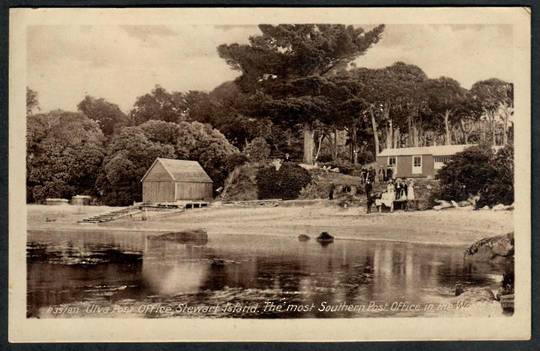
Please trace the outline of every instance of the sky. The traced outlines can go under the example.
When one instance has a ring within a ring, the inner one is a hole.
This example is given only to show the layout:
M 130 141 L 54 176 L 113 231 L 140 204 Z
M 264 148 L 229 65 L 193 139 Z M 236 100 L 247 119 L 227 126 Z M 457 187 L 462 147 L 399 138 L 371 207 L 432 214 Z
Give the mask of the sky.
M 256 26 L 186 26 L 141 25 L 137 26 L 48 26 L 29 26 L 27 34 L 27 86 L 38 92 L 41 112 L 57 109 L 75 111 L 78 103 L 87 95 L 104 98 L 109 101 L 118 104 L 123 111 L 128 112 L 138 96 L 148 93 L 158 84 L 170 91 L 211 90 L 222 83 L 234 79 L 240 73 L 230 69 L 217 53 L 217 46 L 224 43 L 247 43 L 249 36 L 260 33 Z M 512 27 L 508 25 L 387 25 L 380 41 L 354 62 L 359 67 L 378 68 L 388 66 L 397 61 L 418 65 L 431 78 L 446 76 L 454 78 L 468 89 L 476 81 L 495 77 L 512 82 Z

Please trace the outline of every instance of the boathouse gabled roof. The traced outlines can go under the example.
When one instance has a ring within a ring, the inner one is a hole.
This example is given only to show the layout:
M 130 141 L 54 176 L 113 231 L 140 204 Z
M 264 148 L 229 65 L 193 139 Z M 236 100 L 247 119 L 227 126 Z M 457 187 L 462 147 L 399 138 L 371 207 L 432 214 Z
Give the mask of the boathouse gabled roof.
M 460 145 L 445 145 L 431 146 L 419 147 L 397 148 L 392 148 L 386 149 L 380 152 L 378 156 L 405 156 L 422 155 L 445 156 L 450 156 L 463 151 L 470 147 L 475 146 L 475 144 L 462 144 Z
M 210 183 L 214 183 L 208 175 L 199 163 L 200 162 L 189 160 L 182 160 L 162 158 L 157 158 L 149 168 L 141 180 L 142 183 L 150 174 L 152 170 L 159 165 L 163 167 L 167 174 L 169 179 L 178 182 Z

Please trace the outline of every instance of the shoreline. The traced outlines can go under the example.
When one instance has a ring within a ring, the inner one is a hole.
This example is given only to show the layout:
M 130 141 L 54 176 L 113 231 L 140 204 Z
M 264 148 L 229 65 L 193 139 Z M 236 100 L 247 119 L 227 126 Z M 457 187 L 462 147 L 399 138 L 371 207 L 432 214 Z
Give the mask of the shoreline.
M 334 241 L 352 241 L 375 242 L 385 242 L 409 244 L 415 244 L 428 246 L 449 247 L 467 247 L 469 243 L 459 242 L 449 242 L 443 243 L 435 241 L 411 241 L 388 238 L 373 238 L 351 237 L 335 237 Z M 71 228 L 67 227 L 54 230 L 57 232 L 71 232 L 79 230 L 82 232 L 87 231 L 98 232 L 103 231 L 124 232 L 128 231 L 139 234 L 143 234 L 154 233 L 158 234 L 169 233 L 171 230 L 151 229 L 129 230 L 122 228 L 108 228 L 104 227 L 92 228 L 89 230 L 81 230 L 81 228 Z M 276 237 L 297 238 L 297 236 L 284 234 L 268 234 L 264 233 L 260 234 L 250 233 L 230 233 L 224 232 L 217 234 L 209 234 L 209 236 L 223 235 L 224 236 L 265 236 Z M 38 232 L 47 232 L 51 229 L 43 228 L 31 228 L 27 231 Z
M 297 207 L 212 207 L 190 210 L 180 213 L 165 213 L 149 217 L 146 221 L 136 218 L 122 218 L 114 221 L 95 224 L 78 224 L 77 221 L 88 216 L 109 211 L 114 208 L 91 206 L 75 208 L 64 206 L 27 205 L 28 214 L 27 231 L 96 232 L 131 232 L 141 235 L 198 229 L 205 229 L 209 236 L 222 235 L 258 235 L 295 238 L 302 233 L 314 238 L 321 232 L 326 230 L 338 240 L 365 241 L 381 241 L 440 246 L 467 246 L 482 238 L 507 233 L 513 230 L 513 211 L 470 211 L 455 209 L 403 212 L 366 214 L 362 208 L 351 208 L 345 209 L 323 205 L 317 205 Z

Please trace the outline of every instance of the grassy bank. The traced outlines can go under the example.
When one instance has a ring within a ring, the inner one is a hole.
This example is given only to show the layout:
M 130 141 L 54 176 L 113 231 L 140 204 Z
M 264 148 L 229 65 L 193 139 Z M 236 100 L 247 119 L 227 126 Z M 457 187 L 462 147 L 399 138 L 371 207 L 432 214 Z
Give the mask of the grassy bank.
M 83 218 L 112 210 L 110 207 L 98 207 L 52 206 L 28 205 L 28 230 L 97 230 L 174 231 L 198 228 L 205 228 L 210 235 L 242 234 L 249 235 L 273 235 L 296 236 L 303 234 L 314 236 L 325 230 L 340 239 L 383 240 L 454 245 L 467 245 L 481 238 L 505 233 L 513 231 L 513 211 L 473 211 L 454 209 L 439 211 L 425 211 L 364 214 L 363 209 L 353 207 L 345 209 L 322 203 L 309 206 L 287 207 L 233 207 L 227 206 L 188 210 L 183 213 L 151 216 L 145 221 L 135 218 L 125 218 L 106 223 L 86 225 L 76 223 Z

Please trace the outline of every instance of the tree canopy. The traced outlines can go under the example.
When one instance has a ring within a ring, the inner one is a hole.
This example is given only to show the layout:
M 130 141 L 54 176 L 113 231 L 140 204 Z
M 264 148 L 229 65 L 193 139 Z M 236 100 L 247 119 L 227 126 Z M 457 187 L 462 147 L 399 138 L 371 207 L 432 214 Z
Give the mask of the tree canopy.
M 129 115 L 134 124 L 140 124 L 150 120 L 160 120 L 168 122 L 179 122 L 185 120 L 186 106 L 184 96 L 182 93 L 176 92 L 170 93 L 165 89 L 158 85 L 157 84 L 151 92 L 137 98 L 133 108 Z
M 30 201 L 42 202 L 48 197 L 70 197 L 77 194 L 95 194 L 94 184 L 105 153 L 104 144 L 104 137 L 97 122 L 91 120 L 82 114 L 57 110 L 46 114 L 39 114 L 28 116 L 27 123 L 27 196 Z
M 104 134 L 108 136 L 119 130 L 122 127 L 128 124 L 128 118 L 121 110 L 118 105 L 109 102 L 102 98 L 97 98 L 87 95 L 77 106 L 78 110 L 83 113 L 89 118 L 98 122 Z
M 29 115 L 33 114 L 34 112 L 39 110 L 40 108 L 39 109 L 38 93 L 28 87 L 26 89 L 26 114 Z
M 367 32 L 362 28 L 342 25 L 301 24 L 297 25 L 259 25 L 262 34 L 250 37 L 249 44 L 223 44 L 218 47 L 218 53 L 232 68 L 242 73 L 237 82 L 244 91 L 252 93 L 261 108 L 255 115 L 270 114 L 274 121 L 288 125 L 295 124 L 304 124 L 304 162 L 313 163 L 314 136 L 312 125 L 318 120 L 327 118 L 331 113 L 331 101 L 325 92 L 330 91 L 332 84 L 326 77 L 345 67 L 355 59 L 366 52 L 373 44 L 377 43 L 384 29 L 384 25 L 380 25 Z
M 150 120 L 138 126 L 124 128 L 119 134 L 114 136 L 108 148 L 106 157 L 103 162 L 103 171 L 97 181 L 97 187 L 105 203 L 113 205 L 125 205 L 141 200 L 140 180 L 157 157 L 195 160 L 199 162 L 213 180 L 216 187 L 221 186 L 227 174 L 227 158 L 239 151 L 219 132 L 209 125 L 196 122 L 183 122 L 177 123 L 154 120 Z

